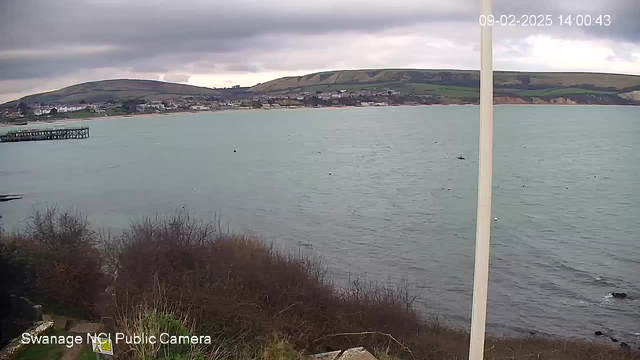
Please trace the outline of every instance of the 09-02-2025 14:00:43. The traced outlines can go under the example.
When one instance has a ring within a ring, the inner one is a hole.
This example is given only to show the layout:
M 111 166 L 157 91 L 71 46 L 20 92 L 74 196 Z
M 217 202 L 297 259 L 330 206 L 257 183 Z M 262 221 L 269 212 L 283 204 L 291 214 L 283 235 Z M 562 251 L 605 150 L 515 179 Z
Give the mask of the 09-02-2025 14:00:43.
M 491 15 L 483 15 L 479 16 L 479 24 L 482 26 L 488 26 L 513 27 L 517 26 L 528 27 L 548 27 L 552 26 L 577 27 L 606 27 L 611 26 L 612 21 L 610 15 L 601 14 L 595 15 L 584 14 L 574 15 L 518 15 Z

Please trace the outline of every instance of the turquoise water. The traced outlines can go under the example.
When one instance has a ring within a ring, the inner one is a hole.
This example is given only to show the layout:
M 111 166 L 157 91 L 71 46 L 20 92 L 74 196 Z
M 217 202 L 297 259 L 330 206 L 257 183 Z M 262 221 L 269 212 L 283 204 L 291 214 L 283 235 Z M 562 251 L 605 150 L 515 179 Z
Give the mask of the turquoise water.
M 223 112 L 89 121 L 91 139 L 0 144 L 0 193 L 22 193 L 25 199 L 0 204 L 5 228 L 21 227 L 33 206 L 55 206 L 80 210 L 99 226 L 116 230 L 141 217 L 188 207 L 192 214 L 204 217 L 217 213 L 236 231 L 249 232 L 322 258 L 338 281 L 357 274 L 384 284 L 408 280 L 419 298 L 418 306 L 431 313 L 438 313 L 456 326 L 467 327 L 470 318 L 475 222 L 479 107 L 472 106 L 355 108 Z M 623 342 L 638 343 L 636 332 L 640 334 L 640 189 L 640 154 L 637 147 L 640 136 L 640 107 L 502 106 L 496 108 L 495 140 L 494 216 L 489 309 L 489 331 L 495 334 L 526 334 L 530 332 L 591 337 L 595 330 L 609 331 Z M 626 291 L 631 298 L 623 301 L 606 297 L 612 291 Z

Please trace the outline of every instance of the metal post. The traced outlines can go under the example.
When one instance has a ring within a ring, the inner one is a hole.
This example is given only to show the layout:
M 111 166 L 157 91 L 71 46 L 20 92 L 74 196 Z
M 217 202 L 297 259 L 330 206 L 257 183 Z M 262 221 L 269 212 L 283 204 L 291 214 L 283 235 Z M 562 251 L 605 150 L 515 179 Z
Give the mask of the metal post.
M 472 315 L 469 360 L 482 360 L 484 355 L 484 347 L 487 312 L 488 282 L 490 247 L 492 187 L 493 165 L 493 75 L 492 52 L 492 26 L 481 26 L 481 32 L 480 115 L 480 138 L 477 222 L 474 278 Z M 487 16 L 492 14 L 492 0 L 481 0 L 481 14 Z

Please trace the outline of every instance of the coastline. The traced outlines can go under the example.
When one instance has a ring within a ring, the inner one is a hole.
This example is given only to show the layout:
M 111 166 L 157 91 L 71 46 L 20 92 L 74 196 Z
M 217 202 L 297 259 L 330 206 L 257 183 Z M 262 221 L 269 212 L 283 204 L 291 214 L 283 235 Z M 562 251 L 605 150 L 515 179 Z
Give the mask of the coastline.
M 371 108 L 408 107 L 447 107 L 470 106 L 480 106 L 477 104 L 428 104 L 406 105 L 373 106 L 366 107 L 348 106 L 337 106 L 307 107 L 303 106 L 294 108 L 284 107 L 273 109 L 263 109 L 259 108 L 253 109 L 212 110 L 196 111 L 191 110 L 187 111 L 178 111 L 159 113 L 133 113 L 124 115 L 98 116 L 83 117 L 70 119 L 57 119 L 50 121 L 43 120 L 31 121 L 27 121 L 28 125 L 20 125 L 8 123 L 0 123 L 0 128 L 10 128 L 33 125 L 52 124 L 62 124 L 73 123 L 96 120 L 119 119 L 138 117 L 154 117 L 175 115 L 189 115 L 214 113 L 234 111 L 271 111 L 275 110 L 328 109 L 339 109 L 352 108 L 356 109 Z M 573 107 L 593 106 L 602 107 L 640 107 L 636 105 L 587 104 L 557 104 L 517 103 L 494 103 L 494 106 L 514 107 L 527 106 L 550 106 Z

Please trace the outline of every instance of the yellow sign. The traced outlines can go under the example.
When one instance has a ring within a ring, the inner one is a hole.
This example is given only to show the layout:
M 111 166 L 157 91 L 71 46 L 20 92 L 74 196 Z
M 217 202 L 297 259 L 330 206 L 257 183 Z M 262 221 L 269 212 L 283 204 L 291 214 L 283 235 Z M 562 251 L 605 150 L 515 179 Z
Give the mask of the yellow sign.
M 110 338 L 99 337 L 95 336 L 97 337 L 92 337 L 92 344 L 93 352 L 98 353 L 109 355 L 114 355 L 113 350 L 112 343 Z

